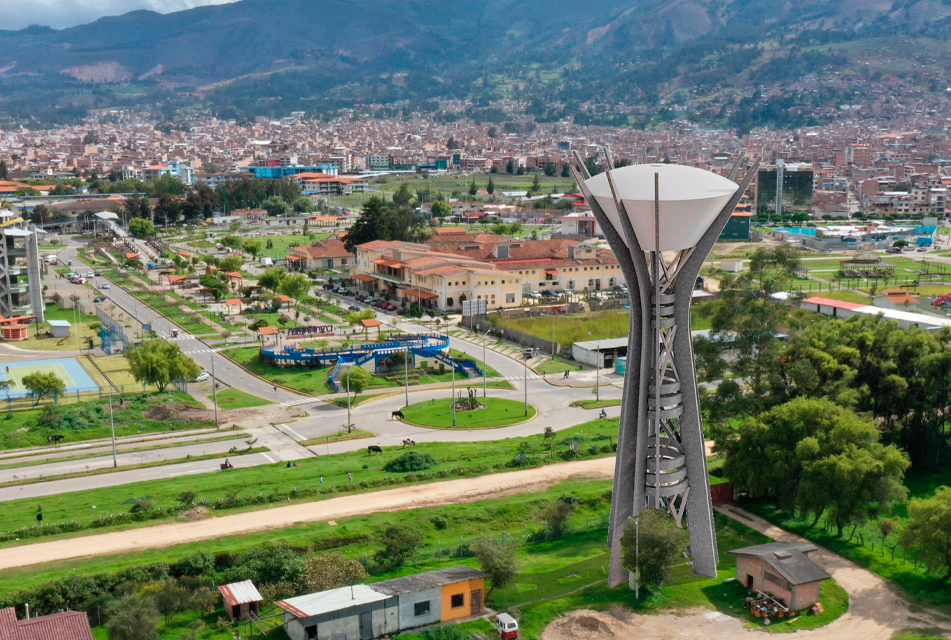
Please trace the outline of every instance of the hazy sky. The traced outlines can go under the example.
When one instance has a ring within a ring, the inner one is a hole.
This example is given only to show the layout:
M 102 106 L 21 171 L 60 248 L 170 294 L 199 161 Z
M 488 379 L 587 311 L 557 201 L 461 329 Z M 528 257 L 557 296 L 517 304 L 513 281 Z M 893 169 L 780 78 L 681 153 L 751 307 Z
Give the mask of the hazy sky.
M 61 28 L 89 22 L 104 16 L 117 15 L 135 10 L 144 9 L 165 13 L 211 4 L 223 4 L 235 0 L 0 0 L 0 29 L 20 29 L 34 23 L 55 28 Z

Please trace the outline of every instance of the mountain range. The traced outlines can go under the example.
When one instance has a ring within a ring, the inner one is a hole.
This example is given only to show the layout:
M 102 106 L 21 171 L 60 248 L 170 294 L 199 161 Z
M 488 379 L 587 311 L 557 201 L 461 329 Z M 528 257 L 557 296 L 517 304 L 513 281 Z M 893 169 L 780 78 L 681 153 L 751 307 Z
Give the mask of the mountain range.
M 875 37 L 946 40 L 951 24 L 951 0 L 589 0 L 583 3 L 566 0 L 321 0 L 244 0 L 231 4 L 207 6 L 165 15 L 141 10 L 62 30 L 34 26 L 17 31 L 0 31 L 0 110 L 10 117 L 75 117 L 88 109 L 120 104 L 155 104 L 157 95 L 174 108 L 199 101 L 217 111 L 240 116 L 296 107 L 316 111 L 355 103 L 463 97 L 489 99 L 520 94 L 538 104 L 619 100 L 631 104 L 652 104 L 678 88 L 736 87 L 789 81 L 788 73 L 770 73 L 777 56 L 797 56 L 792 62 L 804 72 L 847 63 L 841 44 Z

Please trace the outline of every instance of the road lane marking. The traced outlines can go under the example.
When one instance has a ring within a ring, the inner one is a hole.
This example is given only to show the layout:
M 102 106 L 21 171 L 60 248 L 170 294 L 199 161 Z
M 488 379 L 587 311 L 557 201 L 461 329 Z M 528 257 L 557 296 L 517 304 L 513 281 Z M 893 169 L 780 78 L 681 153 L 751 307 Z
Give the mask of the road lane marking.
M 277 462 L 266 453 L 262 452 L 261 455 L 269 461 L 269 462 L 273 463 Z

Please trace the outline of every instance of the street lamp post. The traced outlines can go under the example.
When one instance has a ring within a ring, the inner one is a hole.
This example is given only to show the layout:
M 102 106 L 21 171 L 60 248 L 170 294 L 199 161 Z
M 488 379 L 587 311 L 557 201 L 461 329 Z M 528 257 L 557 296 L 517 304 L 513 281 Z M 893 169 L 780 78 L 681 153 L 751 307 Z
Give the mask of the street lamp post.
M 796 321 L 800 331 L 802 330 L 802 323 L 800 319 L 796 318 L 790 314 L 787 314 L 788 318 L 792 319 L 792 320 Z
M 456 426 L 456 413 L 455 396 L 456 398 L 455 389 L 455 366 L 451 364 L 452 374 L 452 398 L 451 402 L 452 408 L 452 422 L 454 429 Z M 450 351 L 450 360 L 451 358 L 451 349 Z
M 114 468 L 117 468 L 117 459 L 116 444 L 113 412 L 112 397 L 112 385 L 106 381 L 105 383 L 109 390 L 110 423 L 111 425 L 111 434 L 113 453 Z
M 488 329 L 483 336 L 484 341 L 483 346 L 483 371 L 484 393 L 484 398 L 487 397 L 487 372 L 486 353 L 486 349 L 487 341 L 485 341 L 491 329 Z
M 404 366 L 404 379 L 405 401 L 405 406 L 409 406 L 408 385 L 408 361 L 410 357 L 410 352 L 408 344 L 405 349 Z
M 216 430 L 219 425 L 218 409 L 217 394 L 217 387 L 218 385 L 215 373 L 215 367 L 214 350 L 212 350 L 211 355 L 211 360 L 213 391 L 215 416 Z
M 527 373 L 527 367 L 528 353 L 523 349 L 524 380 L 524 406 L 525 416 L 528 417 L 528 396 Z
M 596 404 L 600 404 L 600 372 L 601 364 L 600 339 L 596 337 L 589 332 L 588 335 L 596 339 L 597 343 L 596 368 L 597 375 L 596 376 Z
M 352 425 L 351 412 L 350 387 L 349 382 L 350 372 L 350 368 L 348 365 L 347 372 L 347 414 L 348 418 L 347 425 L 347 432 L 350 433 Z

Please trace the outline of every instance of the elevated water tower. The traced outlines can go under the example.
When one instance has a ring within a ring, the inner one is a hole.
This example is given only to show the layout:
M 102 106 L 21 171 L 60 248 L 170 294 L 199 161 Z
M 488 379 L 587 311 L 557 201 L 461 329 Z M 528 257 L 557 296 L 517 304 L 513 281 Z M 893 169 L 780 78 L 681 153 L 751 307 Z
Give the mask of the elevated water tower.
M 669 511 L 679 527 L 687 526 L 691 541 L 685 552 L 693 573 L 715 578 L 718 557 L 690 330 L 690 309 L 692 294 L 699 271 L 758 168 L 755 162 L 738 185 L 734 180 L 744 160 L 741 155 L 727 177 L 696 168 L 666 164 L 642 164 L 615 169 L 609 150 L 605 152 L 607 171 L 591 178 L 577 153 L 572 172 L 618 260 L 629 287 L 631 318 L 609 532 L 611 555 L 609 583 L 612 587 L 630 578 L 621 565 L 620 539 L 629 520 L 650 507 Z

